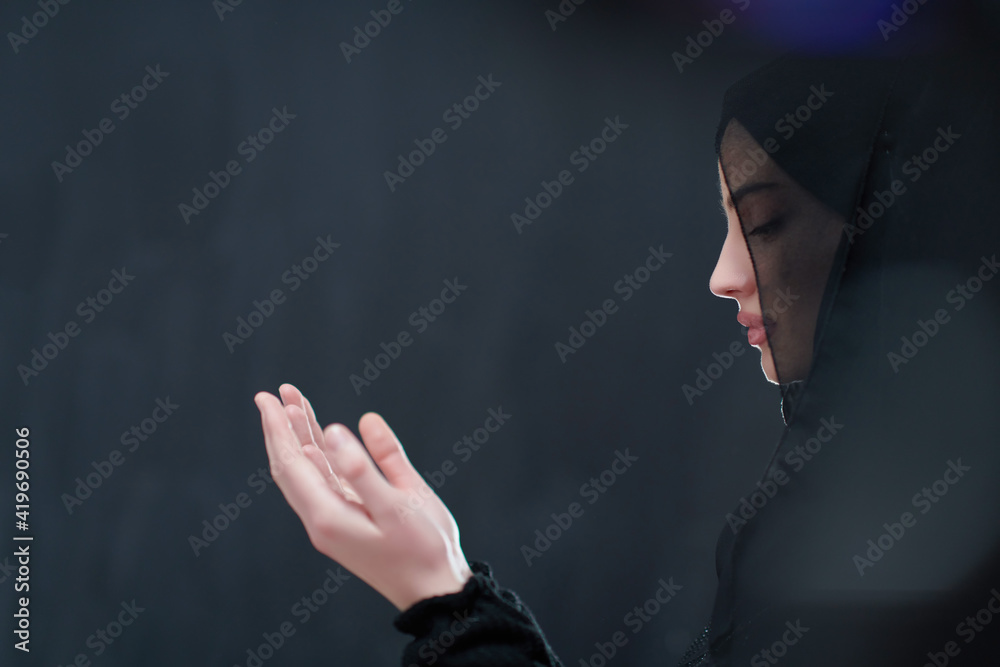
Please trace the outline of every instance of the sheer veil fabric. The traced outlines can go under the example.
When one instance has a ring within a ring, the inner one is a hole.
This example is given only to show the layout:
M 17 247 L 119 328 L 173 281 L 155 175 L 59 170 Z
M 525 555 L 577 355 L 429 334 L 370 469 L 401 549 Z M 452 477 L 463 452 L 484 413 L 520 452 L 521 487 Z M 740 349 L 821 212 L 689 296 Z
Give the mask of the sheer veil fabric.
M 1000 70 L 995 37 L 965 32 L 957 39 L 945 34 L 915 50 L 892 43 L 894 54 L 868 53 L 843 58 L 786 56 L 732 86 L 725 96 L 716 147 L 752 259 L 769 344 L 783 392 L 784 432 L 753 494 L 728 515 L 715 554 L 719 583 L 703 665 L 1000 665 L 1000 232 L 996 194 L 1000 163 Z

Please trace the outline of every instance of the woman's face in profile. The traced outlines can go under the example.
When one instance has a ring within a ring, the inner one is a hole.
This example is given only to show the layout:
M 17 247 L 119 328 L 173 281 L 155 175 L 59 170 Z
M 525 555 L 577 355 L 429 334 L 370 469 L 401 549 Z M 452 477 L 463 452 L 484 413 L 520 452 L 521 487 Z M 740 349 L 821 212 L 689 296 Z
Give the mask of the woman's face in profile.
M 728 124 L 723 138 L 719 166 L 720 189 L 728 226 L 727 235 L 710 282 L 710 290 L 719 297 L 736 299 L 739 307 L 738 321 L 748 328 L 748 343 L 760 349 L 762 369 L 769 382 L 784 383 L 805 379 L 811 364 L 817 316 L 845 220 L 792 180 L 735 119 Z

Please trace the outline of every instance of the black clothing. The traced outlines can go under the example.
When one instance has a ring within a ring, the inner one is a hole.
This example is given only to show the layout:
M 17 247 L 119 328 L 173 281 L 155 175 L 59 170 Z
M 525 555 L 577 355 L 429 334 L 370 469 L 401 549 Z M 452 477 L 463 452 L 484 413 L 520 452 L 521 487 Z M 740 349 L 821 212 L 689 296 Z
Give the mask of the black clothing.
M 512 591 L 501 588 L 494 579 L 490 568 L 486 563 L 472 562 L 470 566 L 474 573 L 461 592 L 420 601 L 397 616 L 394 625 L 398 630 L 416 637 L 406 648 L 402 660 L 403 666 L 437 664 L 443 667 L 485 667 L 491 665 L 517 667 L 562 667 L 531 613 Z
M 984 666 L 1000 664 L 1000 277 L 1000 228 L 995 193 L 1000 162 L 1000 61 L 994 36 L 942 28 L 938 35 L 922 32 L 916 49 L 900 34 L 880 53 L 831 58 L 786 56 L 735 84 L 727 93 L 715 146 L 755 271 L 757 298 L 782 393 L 782 415 L 787 425 L 755 492 L 728 516 L 715 550 L 718 586 L 708 632 L 685 660 L 691 665 L 721 665 Z M 557 665 L 557 660 L 525 607 L 482 568 L 462 593 L 420 603 L 400 616 L 397 627 L 418 636 L 405 655 L 413 663 L 465 604 L 478 621 L 440 658 L 439 665 Z
M 993 615 L 990 599 L 1000 580 L 1000 351 L 996 344 L 1000 310 L 1000 228 L 994 191 L 1000 160 L 1000 70 L 995 39 L 967 31 L 949 32 L 943 24 L 938 35 L 923 33 L 917 44 L 891 43 L 891 52 L 841 57 L 785 57 L 750 75 L 727 92 L 717 140 L 719 157 L 752 261 L 769 347 L 780 382 L 787 384 L 782 408 L 787 425 L 760 483 L 767 486 L 731 514 L 717 548 L 718 587 L 710 625 L 708 664 L 857 665 L 1000 665 L 1000 626 L 973 619 Z M 779 309 L 782 292 L 800 297 Z

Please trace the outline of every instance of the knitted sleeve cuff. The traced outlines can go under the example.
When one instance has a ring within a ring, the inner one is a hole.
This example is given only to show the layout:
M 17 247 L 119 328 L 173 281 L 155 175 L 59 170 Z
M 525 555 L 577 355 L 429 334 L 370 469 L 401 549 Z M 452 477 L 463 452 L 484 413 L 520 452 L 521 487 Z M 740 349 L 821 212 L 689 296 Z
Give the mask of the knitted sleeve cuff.
M 504 665 L 562 667 L 530 611 L 513 591 L 501 588 L 494 578 L 490 565 L 473 561 L 470 565 L 473 574 L 461 591 L 419 601 L 396 617 L 393 624 L 398 630 L 416 637 L 404 650 L 403 666 L 436 664 L 440 667 L 462 667 L 476 665 Z

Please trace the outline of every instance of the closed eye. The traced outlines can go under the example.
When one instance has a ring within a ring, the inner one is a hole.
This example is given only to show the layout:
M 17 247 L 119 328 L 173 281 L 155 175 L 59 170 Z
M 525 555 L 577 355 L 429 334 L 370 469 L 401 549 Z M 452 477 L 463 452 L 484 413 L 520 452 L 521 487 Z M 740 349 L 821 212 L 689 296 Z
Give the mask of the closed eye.
M 776 217 L 750 231 L 747 235 L 760 238 L 769 238 L 775 235 L 781 229 L 784 224 L 784 218 Z

